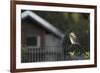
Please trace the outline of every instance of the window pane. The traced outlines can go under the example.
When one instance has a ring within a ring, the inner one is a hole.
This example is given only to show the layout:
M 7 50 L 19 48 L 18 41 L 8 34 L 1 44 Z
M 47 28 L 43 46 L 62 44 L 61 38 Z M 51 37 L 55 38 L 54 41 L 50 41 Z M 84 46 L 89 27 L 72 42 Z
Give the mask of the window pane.
M 37 46 L 37 37 L 28 37 L 26 41 L 27 46 Z

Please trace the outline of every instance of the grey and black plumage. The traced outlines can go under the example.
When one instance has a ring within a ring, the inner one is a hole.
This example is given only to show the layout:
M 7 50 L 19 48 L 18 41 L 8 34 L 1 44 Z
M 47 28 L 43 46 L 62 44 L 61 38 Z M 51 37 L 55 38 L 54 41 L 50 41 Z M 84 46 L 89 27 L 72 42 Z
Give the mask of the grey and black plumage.
M 70 38 L 71 45 L 69 49 L 70 52 L 74 52 L 73 51 L 77 53 L 77 55 L 79 51 L 80 53 L 82 49 L 80 43 L 79 44 L 79 39 L 74 32 L 71 32 L 69 35 L 69 40 Z

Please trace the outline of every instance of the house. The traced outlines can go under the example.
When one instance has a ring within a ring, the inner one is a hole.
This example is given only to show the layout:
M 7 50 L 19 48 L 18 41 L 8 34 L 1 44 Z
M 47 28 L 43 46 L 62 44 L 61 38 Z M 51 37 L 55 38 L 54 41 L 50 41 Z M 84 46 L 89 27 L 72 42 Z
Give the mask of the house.
M 23 11 L 21 14 L 21 48 L 28 49 L 28 53 L 31 55 L 28 56 L 28 60 L 31 60 L 26 62 L 31 62 L 46 61 L 56 61 L 63 60 L 63 52 L 62 45 L 62 41 L 64 37 L 64 34 L 58 29 L 51 24 L 47 21 L 32 11 Z M 29 58 L 30 57 L 32 58 Z

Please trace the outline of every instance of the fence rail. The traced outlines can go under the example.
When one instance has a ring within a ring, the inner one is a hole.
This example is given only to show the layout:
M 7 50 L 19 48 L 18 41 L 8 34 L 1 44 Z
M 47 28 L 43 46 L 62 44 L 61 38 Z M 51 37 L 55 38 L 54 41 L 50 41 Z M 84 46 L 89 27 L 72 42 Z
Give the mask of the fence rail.
M 21 61 L 22 59 L 22 62 L 36 62 L 49 61 L 56 61 L 63 60 L 64 54 L 64 53 L 61 47 L 48 47 L 44 48 L 23 48 L 22 53 L 21 59 L 22 57 Z M 24 50 L 25 50 L 25 51 L 24 52 Z

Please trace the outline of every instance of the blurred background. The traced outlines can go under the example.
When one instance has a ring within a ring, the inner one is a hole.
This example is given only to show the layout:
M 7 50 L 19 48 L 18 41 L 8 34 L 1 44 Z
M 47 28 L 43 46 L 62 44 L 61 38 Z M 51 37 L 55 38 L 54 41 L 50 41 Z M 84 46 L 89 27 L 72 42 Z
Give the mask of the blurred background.
M 78 39 L 77 39 L 79 42 L 84 48 L 84 49 L 88 49 L 89 50 L 90 43 L 89 45 L 90 39 L 89 37 L 90 33 L 90 23 L 89 19 L 90 21 L 90 17 L 89 13 L 73 13 L 67 12 L 69 13 L 65 12 L 55 12 L 47 11 L 49 12 L 45 11 L 33 11 L 43 18 L 49 22 L 54 26 L 61 30 L 64 34 L 65 38 L 65 43 L 67 44 L 71 44 L 70 40 L 69 39 L 69 34 L 72 32 L 74 32 L 76 35 Z

